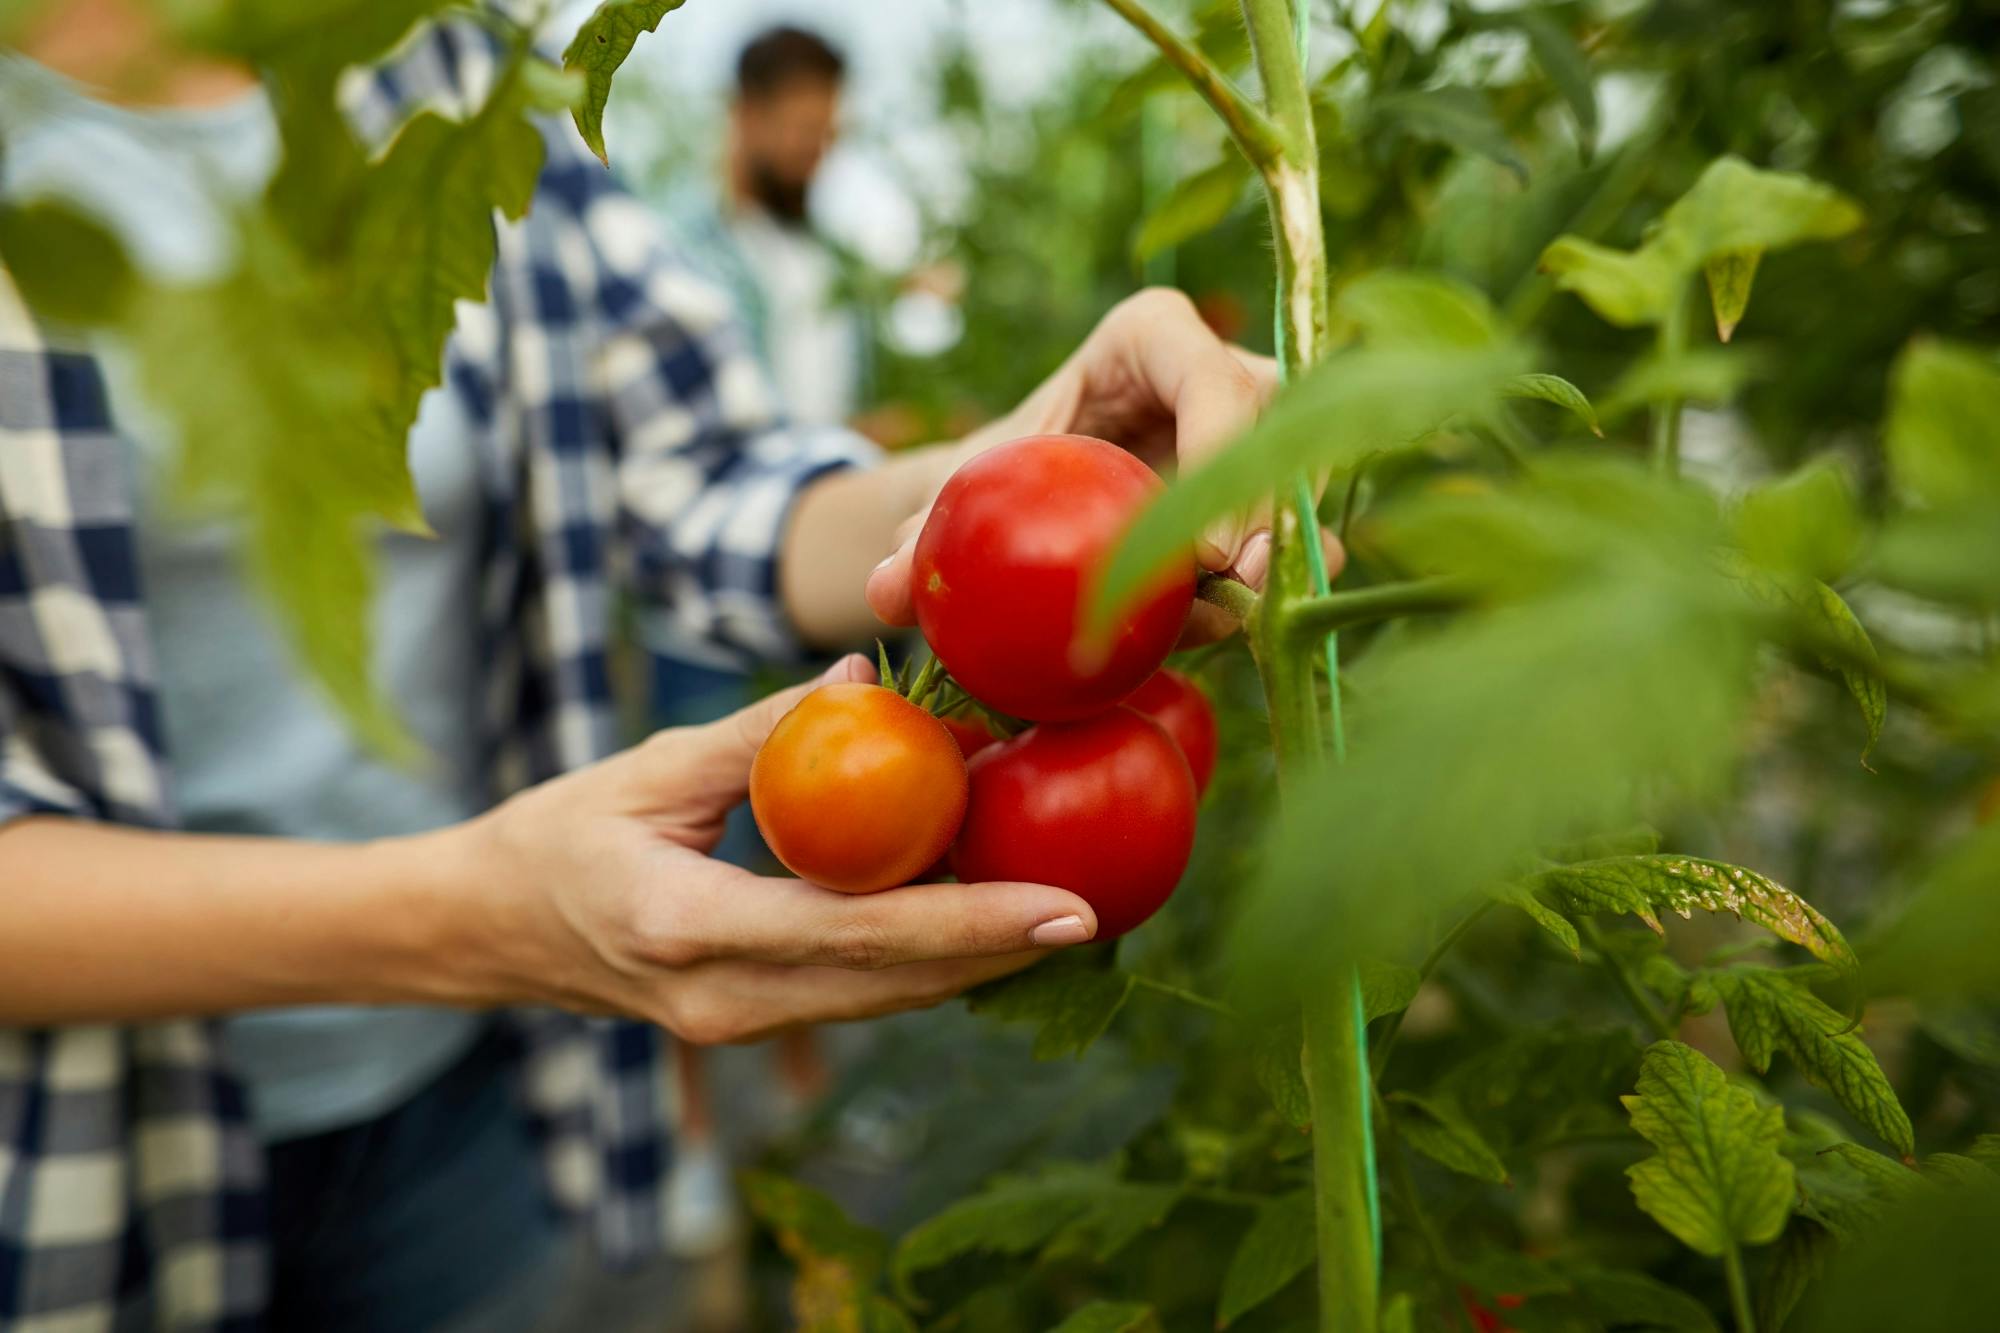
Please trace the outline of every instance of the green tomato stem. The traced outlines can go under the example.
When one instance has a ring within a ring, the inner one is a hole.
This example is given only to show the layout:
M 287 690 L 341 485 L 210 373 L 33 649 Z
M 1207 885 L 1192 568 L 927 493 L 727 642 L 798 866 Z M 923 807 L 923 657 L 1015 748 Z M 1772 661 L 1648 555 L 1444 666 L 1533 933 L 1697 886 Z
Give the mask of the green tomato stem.
M 1287 641 L 1309 645 L 1325 633 L 1404 616 L 1452 610 L 1471 601 L 1472 584 L 1467 580 L 1446 575 L 1296 600 L 1287 605 L 1284 616 Z
M 1259 107 L 1204 56 L 1201 51 L 1172 30 L 1140 0 L 1105 0 L 1106 4 L 1151 41 L 1169 65 L 1173 66 L 1215 110 L 1249 160 L 1260 167 L 1282 155 L 1285 145 L 1275 126 Z
M 1756 1321 L 1748 1290 L 1746 1278 L 1739 1248 L 1731 1242 L 1725 1251 L 1723 1258 L 1732 1308 L 1738 1333 L 1756 1333 Z
M 1238 620 L 1248 621 L 1256 609 L 1259 599 L 1257 593 L 1236 579 L 1205 571 L 1197 579 L 1196 597 L 1219 608 Z

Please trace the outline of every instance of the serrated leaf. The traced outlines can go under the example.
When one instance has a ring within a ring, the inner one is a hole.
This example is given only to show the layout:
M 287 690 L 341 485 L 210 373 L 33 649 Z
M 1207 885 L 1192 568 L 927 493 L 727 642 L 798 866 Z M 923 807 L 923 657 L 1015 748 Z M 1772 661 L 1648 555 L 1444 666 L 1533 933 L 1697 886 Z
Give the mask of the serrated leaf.
M 1730 341 L 1746 310 L 1755 274 L 1763 252 L 1755 248 L 1722 252 L 1707 259 L 1704 269 L 1719 340 L 1725 343 Z
M 1838 1142 L 1803 1159 L 1798 1166 L 1802 1213 L 1828 1230 L 1845 1245 L 1871 1227 L 1892 1204 L 1922 1187 L 1924 1179 L 1918 1172 L 1878 1152 L 1851 1143 Z
M 980 1252 L 1020 1255 L 1059 1243 L 1088 1246 L 1099 1263 L 1107 1261 L 1144 1230 L 1160 1224 L 1182 1196 L 1179 1186 L 1122 1181 L 1103 1168 L 1063 1164 L 1050 1167 L 1035 1176 L 1000 1180 L 983 1193 L 959 1201 L 908 1232 L 895 1251 L 893 1269 L 898 1290 L 913 1302 L 916 1276 L 965 1255 Z
M 1338 353 L 1293 383 L 1264 413 L 1255 427 L 1233 446 L 1178 477 L 1135 521 L 1094 590 L 1091 611 L 1099 626 L 1170 563 L 1186 559 L 1195 536 L 1209 520 L 1268 496 L 1275 478 L 1346 468 L 1365 456 L 1428 432 L 1453 413 L 1477 411 L 1491 400 L 1507 377 L 1521 370 L 1522 352 L 1510 344 L 1490 349 L 1452 351 L 1430 348 L 1360 348 Z M 1343 423 L 1339 431 L 1324 429 L 1330 419 Z
M 1495 900 L 1511 906 L 1524 913 L 1575 957 L 1581 957 L 1581 940 L 1576 926 L 1567 917 L 1544 902 L 1531 889 L 1519 884 L 1506 884 L 1490 890 L 1490 894 Z
M 1845 972 L 1858 966 L 1854 952 L 1836 927 L 1794 892 L 1755 871 L 1703 858 L 1657 854 L 1646 856 L 1615 857 L 1550 868 L 1526 880 L 1526 885 L 1557 909 L 1571 915 L 1628 914 L 1636 916 L 1657 933 L 1664 933 L 1658 914 L 1669 910 L 1688 920 L 1694 911 L 1728 912 L 1804 949 Z
M 1780 1333 L 1809 1286 L 1821 1275 L 1834 1249 L 1833 1237 L 1824 1227 L 1803 1217 L 1794 1217 L 1774 1247 L 1756 1298 L 1756 1319 L 1758 1329 L 1771 1333 Z
M 1966 1186 L 1989 1188 L 2000 1184 L 2000 1177 L 1987 1164 L 1973 1157 L 1950 1153 L 1936 1153 L 1924 1158 L 1920 1171 L 1927 1181 L 1944 1186 Z
M 1222 1329 L 1275 1295 L 1313 1266 L 1316 1255 L 1315 1201 L 1311 1192 L 1302 1190 L 1262 1203 L 1233 1256 L 1223 1278 L 1215 1325 Z
M 1747 1062 L 1761 1074 L 1768 1072 L 1773 1053 L 1781 1048 L 1796 1062 L 1809 1081 L 1828 1090 L 1846 1110 L 1905 1158 L 1915 1151 L 1913 1128 L 1878 1060 L 1843 1016 L 1778 970 L 1738 966 L 1709 974 L 1725 1005 L 1731 1031 Z
M 1181 182 L 1141 223 L 1132 243 L 1133 260 L 1139 265 L 1215 228 L 1236 209 L 1254 175 L 1242 154 L 1231 151 L 1216 163 Z
M 1629 1029 L 1621 1027 L 1592 1031 L 1561 1026 L 1513 1034 L 1455 1065 L 1428 1093 L 1429 1100 L 1454 1107 L 1497 1154 L 1512 1157 L 1572 1133 L 1620 1132 L 1624 1126 L 1614 1098 L 1636 1078 L 1640 1051 Z
M 1642 1062 L 1636 1094 L 1622 1098 L 1634 1130 L 1651 1142 L 1659 1152 L 1627 1169 L 1638 1205 L 1681 1241 L 1705 1256 L 1720 1257 L 1742 1245 L 1767 1243 L 1778 1236 L 1793 1206 L 1793 1165 L 1778 1151 L 1785 1134 L 1782 1107 L 1763 1106 L 1748 1092 L 1730 1085 L 1719 1067 L 1689 1046 L 1665 1040 L 1648 1049 Z
M 966 997 L 970 1010 L 1004 1021 L 1036 1024 L 1033 1057 L 1043 1060 L 1080 1055 L 1102 1035 L 1127 1000 L 1135 984 L 1133 977 L 1114 966 L 1114 948 L 1071 949 L 1053 955 L 1031 968 L 977 988 Z
M 1053 1329 L 1051 1333 L 1158 1333 L 1160 1326 L 1157 1313 L 1151 1306 L 1139 1303 L 1093 1301 L 1075 1310 Z
M 1254 1077 L 1270 1097 L 1276 1110 L 1289 1124 L 1302 1129 L 1310 1125 L 1312 1116 L 1309 1090 L 1303 1070 L 1303 1039 L 1302 1026 L 1294 1009 L 1288 1020 L 1273 1022 L 1259 1031 L 1253 1040 L 1252 1055 Z
M 1530 373 L 1513 377 L 1503 385 L 1501 392 L 1504 397 L 1541 400 L 1563 408 L 1579 419 L 1598 438 L 1605 436 L 1596 410 L 1580 389 L 1562 377 L 1544 373 Z
M 584 22 L 562 55 L 564 69 L 581 73 L 585 81 L 582 95 L 573 110 L 573 119 L 587 146 L 608 166 L 608 155 L 603 137 L 603 117 L 614 76 L 630 53 L 639 36 L 655 31 L 664 17 L 682 6 L 686 0 L 603 0 Z
M 1415 998 L 1421 986 L 1422 976 L 1414 966 L 1377 960 L 1365 960 L 1358 965 L 1364 1022 L 1405 1010 Z
M 792 1292 L 793 1313 L 800 1333 L 899 1333 L 910 1328 L 910 1320 L 873 1290 L 886 1262 L 887 1241 L 880 1233 L 852 1221 L 838 1205 L 822 1193 L 776 1173 L 753 1171 L 741 1176 L 745 1199 L 753 1215 L 771 1232 L 796 1269 Z
M 1716 1333 L 1716 1324 L 1704 1306 L 1692 1297 L 1642 1273 L 1579 1268 L 1568 1272 L 1577 1294 L 1592 1316 L 1606 1328 L 1664 1330 L 1668 1333 Z
M 1502 338 L 1500 319 L 1485 295 L 1461 280 L 1443 273 L 1401 269 L 1377 269 L 1356 278 L 1341 289 L 1334 301 L 1334 315 L 1353 324 L 1366 343 L 1378 347 L 1420 347 L 1441 346 L 1471 350 L 1492 347 Z M 1514 377 L 1510 384 L 1527 377 Z
M 1528 167 L 1480 92 L 1462 85 L 1394 93 L 1374 100 L 1369 109 L 1371 118 L 1379 124 L 1398 129 L 1417 138 L 1443 143 L 1453 148 L 1492 160 L 1515 174 L 1524 183 L 1528 178 Z
M 1448 1104 L 1404 1092 L 1391 1093 L 1387 1101 L 1396 1112 L 1395 1130 L 1410 1146 L 1450 1170 L 1496 1184 L 1505 1184 L 1509 1176 L 1505 1165 L 1469 1123 Z
M 1967 1154 L 1991 1169 L 2000 1170 L 2000 1134 L 1988 1133 L 1977 1136 Z

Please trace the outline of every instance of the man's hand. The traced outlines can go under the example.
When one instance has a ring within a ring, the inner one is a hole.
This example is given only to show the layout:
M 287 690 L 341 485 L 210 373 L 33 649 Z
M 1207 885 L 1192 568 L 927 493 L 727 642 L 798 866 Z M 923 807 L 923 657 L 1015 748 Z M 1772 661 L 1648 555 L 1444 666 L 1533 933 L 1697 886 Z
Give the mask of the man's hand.
M 954 464 L 1007 440 L 1042 433 L 1080 433 L 1122 444 L 1157 468 L 1196 468 L 1248 430 L 1277 389 L 1276 363 L 1224 342 L 1201 320 L 1191 300 L 1176 290 L 1160 288 L 1144 290 L 1114 307 L 1066 363 L 1016 408 L 956 447 Z M 1270 513 L 1264 508 L 1219 519 L 1196 542 L 1196 559 L 1206 570 L 1230 573 L 1254 589 L 1262 589 L 1270 555 Z M 871 607 L 882 620 L 899 626 L 915 623 L 909 586 L 915 539 L 928 512 L 928 503 L 899 530 L 897 550 L 871 574 L 866 592 Z M 1214 607 L 1198 602 L 1184 642 L 1206 642 L 1232 631 L 1236 623 Z M 1345 559 L 1338 541 L 1325 536 L 1330 571 L 1338 572 Z
M 859 656 L 845 659 L 822 677 L 706 726 L 662 731 L 631 751 L 521 794 L 479 821 L 444 834 L 491 906 L 478 951 L 494 960 L 485 988 L 502 996 L 645 1017 L 698 1044 L 752 1040 L 794 1024 L 864 1017 L 932 1004 L 1033 961 L 1044 948 L 1082 942 L 1096 932 L 1095 915 L 1083 900 L 1058 888 L 1027 884 L 921 885 L 866 895 L 842 894 L 796 880 L 760 877 L 709 857 L 729 811 L 744 799 L 752 758 L 772 727 L 807 691 L 830 680 L 873 680 L 873 669 Z

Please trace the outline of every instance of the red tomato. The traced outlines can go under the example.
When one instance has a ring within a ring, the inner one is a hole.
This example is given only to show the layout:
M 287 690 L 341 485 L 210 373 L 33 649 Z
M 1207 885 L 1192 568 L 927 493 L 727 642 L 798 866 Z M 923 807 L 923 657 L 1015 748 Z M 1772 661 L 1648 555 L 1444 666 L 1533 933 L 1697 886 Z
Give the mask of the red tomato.
M 962 755 L 968 760 L 976 753 L 996 743 L 998 739 L 974 713 L 959 717 L 944 716 L 940 720 L 958 746 Z
M 755 757 L 750 776 L 750 798 L 757 825 L 774 854 L 799 877 L 843 892 L 864 893 L 907 883 L 944 855 L 958 831 L 969 799 L 966 765 L 954 739 L 939 720 L 887 688 L 856 683 L 836 683 L 816 688 L 780 720 Z
M 1189 677 L 1162 667 L 1125 701 L 1125 705 L 1154 719 L 1182 749 L 1192 771 L 1198 796 L 1206 791 L 1215 763 L 1218 743 L 1217 726 L 1213 709 L 1204 692 Z
M 1145 591 L 1114 626 L 1108 652 L 1085 657 L 1078 644 L 1081 602 L 1126 526 L 1163 484 L 1145 464 L 1112 444 L 1082 436 L 1037 436 L 998 446 L 961 467 L 943 487 L 914 548 L 913 600 L 923 634 L 955 680 L 974 696 L 1002 712 L 1031 720 L 1074 720 L 1100 712 L 1127 697 L 1159 666 L 1178 639 L 1189 612 L 1196 583 L 1192 559 Z
M 951 860 L 959 879 L 966 882 L 1005 880 L 1052 884 L 1072 891 L 1088 901 L 1098 916 L 1098 939 L 1113 938 L 1142 923 L 1168 899 L 1186 866 L 1194 838 L 1196 795 L 1188 762 L 1158 724 L 1122 706 L 1079 722 L 1042 724 L 983 752 L 970 763 L 971 799 Z

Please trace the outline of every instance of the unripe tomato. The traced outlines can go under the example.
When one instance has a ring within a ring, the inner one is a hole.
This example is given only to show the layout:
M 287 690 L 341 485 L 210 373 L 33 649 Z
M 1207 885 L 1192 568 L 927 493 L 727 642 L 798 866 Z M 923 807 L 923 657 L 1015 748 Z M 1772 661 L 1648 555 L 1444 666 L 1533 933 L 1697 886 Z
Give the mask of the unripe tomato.
M 975 713 L 964 716 L 947 716 L 940 719 L 958 746 L 961 753 L 968 760 L 978 752 L 998 742 L 999 738 L 993 734 Z
M 1143 922 L 1168 899 L 1185 868 L 1194 838 L 1196 796 L 1191 770 L 1177 746 L 1155 722 L 1121 706 L 1079 722 L 1041 724 L 983 752 L 970 763 L 971 799 L 951 860 L 959 879 L 966 882 L 1005 880 L 1044 883 L 1066 888 L 1088 901 L 1098 916 L 1098 940 L 1118 936 Z
M 1163 667 L 1126 700 L 1126 706 L 1152 718 L 1176 742 L 1190 765 L 1198 796 L 1206 791 L 1215 764 L 1219 737 L 1213 709 L 1205 693 L 1185 675 Z
M 959 829 L 968 801 L 967 765 L 951 735 L 939 720 L 886 687 L 848 682 L 824 685 L 813 691 L 779 721 L 755 757 L 750 776 L 750 799 L 757 825 L 774 854 L 800 878 L 844 892 L 865 893 L 907 883 L 943 856 Z
M 1113 626 L 1106 651 L 1086 655 L 1079 642 L 1083 600 L 1126 527 L 1163 484 L 1138 458 L 1102 440 L 1067 435 L 1030 437 L 996 447 L 958 469 L 941 491 L 916 543 L 912 587 L 916 616 L 926 639 L 956 681 L 975 697 L 1006 714 L 1033 720 L 1073 720 L 1100 712 L 1127 697 L 1161 664 L 1179 637 L 1192 603 L 1196 575 L 1192 558 L 1143 591 Z

